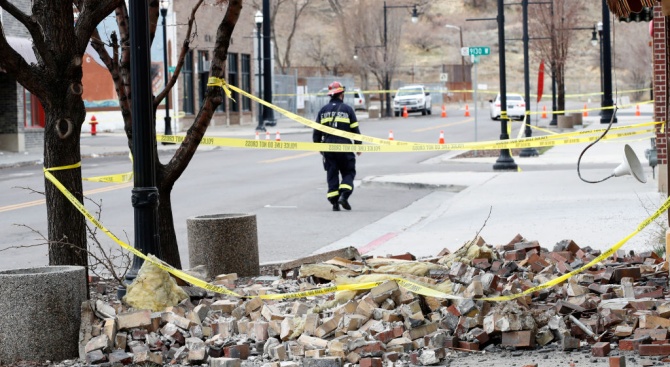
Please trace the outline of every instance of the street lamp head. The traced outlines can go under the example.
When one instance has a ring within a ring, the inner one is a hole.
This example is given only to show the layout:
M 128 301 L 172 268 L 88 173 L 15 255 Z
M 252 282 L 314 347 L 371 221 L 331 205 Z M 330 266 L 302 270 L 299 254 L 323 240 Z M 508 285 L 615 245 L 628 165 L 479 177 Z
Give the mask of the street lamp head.
M 597 25 L 597 30 L 598 32 L 602 32 L 603 28 L 603 24 L 602 22 L 598 22 Z
M 259 27 L 262 25 L 263 21 L 263 15 L 261 11 L 259 10 L 258 9 L 254 16 L 255 24 Z
M 167 15 L 167 11 L 169 6 L 169 0 L 160 0 L 160 11 L 162 16 L 164 17 Z
M 415 4 L 413 7 L 411 20 L 414 24 L 418 23 L 418 12 L 417 7 Z
M 591 42 L 592 46 L 597 46 L 598 42 L 597 36 L 596 33 L 598 33 L 594 30 L 593 32 L 592 30 L 592 37 Z

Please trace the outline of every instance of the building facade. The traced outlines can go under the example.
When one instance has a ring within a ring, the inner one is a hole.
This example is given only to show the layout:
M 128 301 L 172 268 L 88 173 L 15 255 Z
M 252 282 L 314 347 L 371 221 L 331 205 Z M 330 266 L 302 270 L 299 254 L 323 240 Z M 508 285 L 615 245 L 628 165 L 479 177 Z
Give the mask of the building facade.
M 179 119 L 177 130 L 182 131 L 190 126 L 202 105 L 209 75 L 209 70 L 215 45 L 217 29 L 225 14 L 226 6 L 203 3 L 197 14 L 197 32 L 191 37 L 190 50 L 187 55 L 173 94 L 175 101 L 171 101 Z M 228 51 L 227 63 L 225 66 L 227 83 L 250 93 L 254 91 L 253 87 L 255 59 L 254 48 L 255 31 L 254 14 L 256 10 L 249 6 L 243 8 L 233 34 Z M 253 124 L 252 107 L 256 109 L 257 104 L 251 103 L 251 100 L 233 93 L 233 98 L 236 102 L 226 98 L 213 117 L 210 126 Z M 183 41 L 187 36 L 188 22 L 193 2 L 175 1 L 171 4 L 174 15 L 174 31 L 168 30 L 167 33 L 173 41 L 168 42 L 169 65 L 175 65 Z
M 170 95 L 170 109 L 173 125 L 173 132 L 185 131 L 192 123 L 202 105 L 215 44 L 217 28 L 225 14 L 226 5 L 215 5 L 204 3 L 197 12 L 194 33 L 190 38 L 190 50 L 187 54 L 179 79 Z M 0 69 L 0 151 L 22 152 L 43 149 L 45 116 L 39 100 L 17 82 L 15 78 Z M 88 121 L 95 115 L 98 122 L 97 128 L 99 132 L 123 130 L 123 121 L 118 105 L 118 100 L 111 76 L 95 51 L 89 46 L 84 57 L 82 81 Z M 254 8 L 244 6 L 232 37 L 226 67 L 226 82 L 254 94 L 253 81 L 254 75 Z M 175 65 L 186 34 L 188 21 L 194 1 L 171 1 L 167 17 L 168 53 L 168 65 Z M 211 121 L 212 126 L 244 124 L 253 124 L 256 106 L 248 98 L 234 95 L 235 102 L 227 99 L 217 110 Z M 29 63 L 36 62 L 29 33 L 19 21 L 0 9 L 0 20 L 9 43 Z M 153 57 L 152 64 L 158 74 L 153 82 L 155 91 L 163 88 L 163 60 Z M 163 134 L 164 126 L 160 121 L 166 113 L 160 107 L 157 112 L 157 131 Z M 26 13 L 30 12 L 31 1 L 23 0 L 14 4 Z M 82 133 L 90 133 L 90 124 L 84 123 Z M 153 45 L 163 43 L 158 33 Z M 158 19 L 158 27 L 162 27 L 162 19 Z
M 28 150 L 42 149 L 44 142 L 44 132 L 45 116 L 39 100 L 17 82 L 15 78 L 0 68 L 0 151 L 22 152 Z M 3 27 L 5 36 L 14 49 L 18 52 L 29 62 L 36 62 L 29 33 L 21 23 L 0 8 L 0 21 Z M 29 11 L 31 1 L 21 1 L 15 4 L 21 11 Z

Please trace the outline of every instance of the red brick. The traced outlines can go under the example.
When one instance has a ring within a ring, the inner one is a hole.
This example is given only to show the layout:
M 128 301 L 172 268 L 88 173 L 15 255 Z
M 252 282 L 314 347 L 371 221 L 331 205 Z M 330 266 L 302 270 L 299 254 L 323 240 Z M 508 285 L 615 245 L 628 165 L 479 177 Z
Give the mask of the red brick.
M 632 338 L 628 339 L 620 339 L 618 345 L 620 350 L 634 351 L 638 350 L 639 346 L 643 343 L 647 343 L 644 338 L 639 338 L 635 339 Z
M 384 354 L 384 360 L 388 361 L 395 362 L 399 360 L 400 356 L 397 352 L 388 352 Z
M 374 336 L 374 339 L 381 341 L 383 343 L 388 343 L 390 340 L 395 338 L 392 330 L 388 330 L 378 333 Z
M 360 366 L 361 367 L 382 367 L 382 359 L 380 358 L 361 358 L 359 362 Z
M 664 329 L 645 329 L 639 328 L 634 331 L 634 338 L 640 338 L 648 335 L 649 336 L 654 340 L 664 340 L 667 338 L 668 334 L 668 330 L 663 328 Z
M 609 367 L 625 367 L 626 365 L 624 356 L 614 356 L 609 358 Z
M 591 349 L 592 353 L 593 356 L 598 357 L 604 357 L 608 355 L 610 351 L 610 343 L 608 342 L 598 342 L 593 345 Z
M 250 352 L 248 344 L 240 344 L 236 345 L 229 346 L 224 348 L 224 356 L 228 358 L 237 358 L 243 360 L 247 360 L 249 356 L 249 352 Z
M 408 253 L 404 253 L 406 254 L 388 256 L 390 257 L 388 258 L 396 259 L 412 261 L 416 260 L 416 259 L 413 254 Z
M 502 346 L 527 347 L 531 347 L 535 346 L 535 334 L 529 330 L 524 331 L 504 332 L 502 335 Z
M 458 346 L 458 348 L 473 351 L 479 351 L 479 343 L 477 342 L 459 341 Z
M 649 344 L 645 344 L 638 347 L 638 352 L 640 356 L 665 356 L 670 355 L 670 344 L 659 345 Z

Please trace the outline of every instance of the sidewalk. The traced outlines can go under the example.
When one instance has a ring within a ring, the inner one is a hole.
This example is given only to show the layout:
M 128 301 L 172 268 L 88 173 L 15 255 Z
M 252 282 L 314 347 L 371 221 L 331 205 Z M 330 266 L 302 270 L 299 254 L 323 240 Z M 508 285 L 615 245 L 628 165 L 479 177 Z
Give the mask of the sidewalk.
M 369 255 L 383 255 L 410 252 L 416 256 L 435 256 L 444 248 L 454 251 L 479 233 L 490 245 L 507 244 L 518 234 L 551 250 L 556 242 L 572 238 L 579 246 L 603 250 L 607 249 L 635 230 L 640 223 L 657 210 L 666 196 L 657 192 L 657 180 L 652 178 L 652 172 L 643 152 L 650 147 L 649 137 L 635 138 L 596 143 L 583 156 L 581 164 L 598 164 L 605 168 L 581 168 L 582 177 L 594 182 L 608 176 L 623 160 L 623 144 L 629 144 L 635 152 L 647 176 L 647 183 L 641 183 L 629 175 L 618 177 L 596 184 L 582 183 L 577 174 L 577 161 L 580 153 L 588 144 L 555 146 L 539 157 L 514 158 L 522 172 L 441 172 L 439 165 L 447 162 L 476 161 L 493 165 L 497 158 L 452 159 L 453 154 L 447 154 L 425 163 L 436 165 L 435 172 L 405 175 L 401 174 L 378 177 L 365 177 L 359 184 L 364 187 L 389 186 L 439 188 L 426 197 L 335 243 L 316 251 L 318 253 L 353 245 Z M 622 249 L 651 250 L 657 240 L 658 226 L 653 224 L 632 239 Z M 650 114 L 637 118 L 634 113 L 617 114 L 618 122 L 615 127 L 650 121 Z M 600 124 L 598 116 L 585 118 L 585 129 L 605 129 L 608 124 Z M 667 215 L 662 215 L 658 221 L 667 224 Z M 536 166 L 535 170 L 523 170 L 531 166 Z

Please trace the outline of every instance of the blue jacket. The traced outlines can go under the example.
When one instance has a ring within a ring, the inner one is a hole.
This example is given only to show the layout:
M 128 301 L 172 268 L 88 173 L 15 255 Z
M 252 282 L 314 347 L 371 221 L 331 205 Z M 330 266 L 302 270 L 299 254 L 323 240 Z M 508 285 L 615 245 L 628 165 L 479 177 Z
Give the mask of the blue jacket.
M 344 131 L 360 134 L 359 125 L 356 115 L 353 109 L 338 98 L 334 97 L 318 112 L 316 120 L 317 123 Z M 313 133 L 313 142 L 318 143 L 345 144 L 350 144 L 353 142 L 349 139 L 325 133 L 315 129 Z M 354 140 L 355 145 L 363 142 Z

